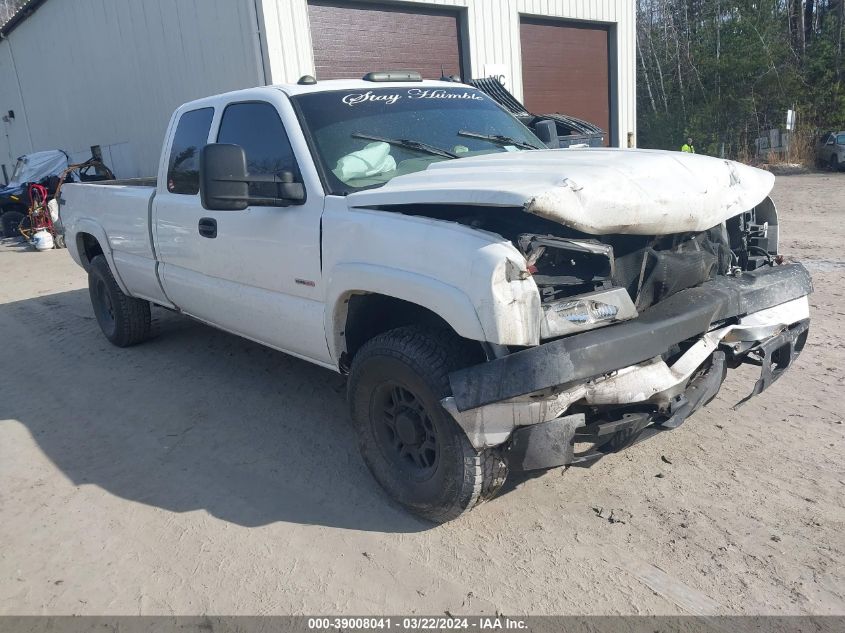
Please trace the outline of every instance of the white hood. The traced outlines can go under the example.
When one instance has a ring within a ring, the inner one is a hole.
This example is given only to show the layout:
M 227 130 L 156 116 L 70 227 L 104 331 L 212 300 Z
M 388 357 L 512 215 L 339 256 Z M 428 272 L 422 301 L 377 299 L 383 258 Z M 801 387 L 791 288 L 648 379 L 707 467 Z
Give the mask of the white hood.
M 350 207 L 368 207 L 399 204 L 457 204 L 516 207 L 588 234 L 637 234 L 652 235 L 706 230 L 738 214 L 751 209 L 766 198 L 775 183 L 771 173 L 732 161 L 687 153 L 652 150 L 598 149 L 560 149 L 489 154 L 433 163 L 424 171 L 396 177 L 382 187 L 351 194 L 346 198 Z

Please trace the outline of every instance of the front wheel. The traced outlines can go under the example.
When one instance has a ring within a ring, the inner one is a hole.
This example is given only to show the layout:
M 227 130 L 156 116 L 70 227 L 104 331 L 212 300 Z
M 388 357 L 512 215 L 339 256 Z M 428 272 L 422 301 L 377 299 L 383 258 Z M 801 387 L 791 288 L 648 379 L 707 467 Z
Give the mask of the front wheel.
M 464 432 L 440 404 L 441 399 L 450 395 L 448 376 L 450 372 L 472 362 L 474 351 L 466 342 L 450 332 L 412 326 L 391 330 L 372 339 L 354 357 L 348 384 L 348 396 L 352 419 L 357 429 L 362 456 L 377 481 L 393 499 L 415 514 L 438 523 L 451 520 L 493 496 L 504 482 L 507 472 L 507 465 L 495 450 L 476 450 L 469 442 Z
M 127 347 L 142 342 L 149 337 L 151 330 L 151 314 L 149 302 L 131 297 L 123 293 L 117 284 L 104 256 L 99 254 L 90 261 L 88 274 L 89 292 L 96 318 L 105 336 L 110 342 L 119 347 Z
M 831 155 L 831 156 L 829 161 L 830 169 L 835 172 L 839 171 L 839 163 L 838 158 L 836 154 Z

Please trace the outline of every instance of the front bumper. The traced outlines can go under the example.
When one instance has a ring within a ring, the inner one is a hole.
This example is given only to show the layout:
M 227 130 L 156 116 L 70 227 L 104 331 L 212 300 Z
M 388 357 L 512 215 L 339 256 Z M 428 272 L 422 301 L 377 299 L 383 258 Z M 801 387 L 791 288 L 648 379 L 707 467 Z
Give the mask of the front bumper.
M 809 324 L 806 296 L 813 290 L 809 274 L 800 263 L 756 270 L 736 277 L 721 277 L 680 292 L 648 310 L 634 320 L 547 343 L 450 374 L 453 396 L 443 400 L 444 407 L 454 416 L 476 448 L 498 446 L 510 440 L 513 462 L 524 462 L 526 467 L 540 467 L 536 448 L 547 444 L 570 446 L 575 435 L 599 433 L 618 445 L 620 437 L 639 438 L 646 427 L 659 423 L 662 428 L 674 428 L 716 394 L 728 365 L 749 362 L 762 366 L 762 374 L 751 395 L 759 393 L 780 376 L 803 347 Z M 617 419 L 591 419 L 583 413 L 563 416 L 574 405 L 589 405 L 594 411 L 619 410 L 634 404 L 649 404 L 647 412 L 627 412 Z M 578 461 L 568 450 L 560 450 L 547 466 Z M 664 359 L 683 351 L 670 367 Z M 526 461 L 524 447 L 535 444 Z

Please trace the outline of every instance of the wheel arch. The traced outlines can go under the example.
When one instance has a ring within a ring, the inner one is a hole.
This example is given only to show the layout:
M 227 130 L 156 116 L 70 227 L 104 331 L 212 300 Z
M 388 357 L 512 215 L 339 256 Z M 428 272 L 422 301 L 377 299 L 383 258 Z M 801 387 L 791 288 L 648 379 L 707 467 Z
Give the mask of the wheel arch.
M 73 231 L 67 231 L 67 235 L 72 235 L 72 239 L 66 239 L 66 245 L 73 259 L 88 272 L 91 260 L 98 255 L 104 256 L 114 277 L 116 282 L 123 293 L 130 294 L 121 278 L 114 261 L 113 253 L 104 229 L 98 224 L 89 220 L 83 220 L 74 224 Z
M 393 328 L 416 324 L 447 327 L 460 337 L 482 343 L 485 339 L 482 327 L 471 300 L 458 289 L 434 279 L 412 273 L 363 264 L 354 264 L 334 270 L 330 279 L 325 324 L 330 353 L 343 371 L 347 370 L 355 354 L 365 342 L 375 336 Z

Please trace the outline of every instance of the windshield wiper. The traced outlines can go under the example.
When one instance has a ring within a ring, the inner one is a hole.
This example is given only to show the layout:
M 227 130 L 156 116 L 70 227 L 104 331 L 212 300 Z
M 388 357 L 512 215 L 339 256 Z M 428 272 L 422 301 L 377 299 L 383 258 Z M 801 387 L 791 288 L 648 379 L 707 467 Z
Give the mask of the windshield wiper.
M 485 140 L 501 146 L 511 145 L 523 149 L 543 149 L 525 141 L 521 141 L 504 135 L 491 135 L 463 130 L 462 130 L 457 133 L 458 136 Z
M 387 143 L 387 144 L 405 148 L 422 153 L 453 159 L 460 158 L 457 154 L 420 141 L 408 139 L 395 139 L 360 133 L 352 133 L 350 137 L 361 139 Z

